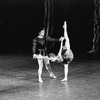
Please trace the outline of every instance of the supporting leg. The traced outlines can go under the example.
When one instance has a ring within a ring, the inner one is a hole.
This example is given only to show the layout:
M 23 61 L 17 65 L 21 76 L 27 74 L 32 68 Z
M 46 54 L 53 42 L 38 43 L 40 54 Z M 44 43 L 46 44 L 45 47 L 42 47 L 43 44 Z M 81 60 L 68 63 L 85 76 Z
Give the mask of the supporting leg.
M 38 80 L 41 84 L 43 81 L 41 75 L 42 75 L 43 63 L 43 59 L 38 59 L 38 63 L 39 67 L 38 72 Z
M 50 75 L 50 77 L 55 78 L 57 78 L 52 71 L 51 66 L 50 68 L 50 63 L 48 59 L 44 59 L 45 63 L 45 66 Z
M 68 64 L 64 64 L 64 79 L 60 80 L 63 81 L 67 81 L 68 73 Z

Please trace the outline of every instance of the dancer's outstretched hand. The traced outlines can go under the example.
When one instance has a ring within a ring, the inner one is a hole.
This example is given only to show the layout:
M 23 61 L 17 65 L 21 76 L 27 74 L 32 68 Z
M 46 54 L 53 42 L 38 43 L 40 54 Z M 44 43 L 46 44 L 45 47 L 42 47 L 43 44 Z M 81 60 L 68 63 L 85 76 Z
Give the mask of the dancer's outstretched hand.
M 35 54 L 33 54 L 33 59 L 36 59 L 37 55 Z
M 62 57 L 59 53 L 57 56 L 58 63 L 59 62 L 63 61 Z
M 64 37 L 62 35 L 59 40 L 59 41 L 63 41 L 64 39 Z

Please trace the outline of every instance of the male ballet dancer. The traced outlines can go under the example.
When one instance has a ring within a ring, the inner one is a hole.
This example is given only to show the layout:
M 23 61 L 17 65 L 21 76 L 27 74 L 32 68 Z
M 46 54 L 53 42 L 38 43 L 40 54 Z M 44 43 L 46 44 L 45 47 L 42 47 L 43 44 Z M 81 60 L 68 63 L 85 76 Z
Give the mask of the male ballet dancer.
M 45 66 L 50 75 L 50 77 L 55 78 L 56 78 L 56 77 L 52 71 L 51 67 L 50 66 L 50 62 L 48 58 L 45 58 L 45 56 L 48 56 L 47 50 L 46 47 L 47 49 L 46 45 L 46 41 L 60 41 L 57 39 L 55 39 L 48 37 L 46 39 L 45 35 L 45 31 L 43 28 L 39 33 L 39 35 L 34 39 L 33 40 L 33 58 L 36 58 L 38 62 L 39 67 L 38 72 L 38 80 L 39 82 L 43 82 L 41 75 L 42 75 L 43 64 L 45 64 Z
M 73 60 L 73 55 L 74 57 L 72 50 L 70 48 L 70 42 L 68 36 L 66 28 L 67 29 L 66 21 L 65 21 L 63 26 L 64 30 L 64 38 L 61 38 L 61 43 L 60 48 L 58 54 L 58 56 L 61 60 L 64 66 L 64 78 L 60 81 L 67 81 L 68 75 L 68 67 L 69 63 Z M 66 43 L 63 43 L 64 42 Z

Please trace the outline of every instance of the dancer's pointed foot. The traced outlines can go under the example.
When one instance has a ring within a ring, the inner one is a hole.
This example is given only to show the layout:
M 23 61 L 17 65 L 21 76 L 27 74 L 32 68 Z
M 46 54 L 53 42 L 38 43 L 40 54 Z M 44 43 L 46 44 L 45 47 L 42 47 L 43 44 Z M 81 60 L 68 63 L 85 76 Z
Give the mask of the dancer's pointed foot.
M 57 78 L 54 74 L 50 74 L 50 77 L 55 78 L 53 79 Z
M 69 79 L 65 78 L 60 81 L 65 82 Z

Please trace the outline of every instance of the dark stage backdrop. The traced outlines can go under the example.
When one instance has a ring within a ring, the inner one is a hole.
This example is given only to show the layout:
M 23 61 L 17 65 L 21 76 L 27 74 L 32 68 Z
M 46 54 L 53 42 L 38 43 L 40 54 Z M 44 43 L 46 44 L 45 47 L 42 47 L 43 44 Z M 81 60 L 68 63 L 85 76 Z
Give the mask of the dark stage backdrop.
M 21 53 L 32 53 L 32 40 L 36 35 L 37 37 L 38 32 L 43 25 L 44 23 L 44 0 L 0 0 L 0 52 L 3 53 L 12 53 L 16 52 Z M 53 30 L 52 37 L 55 38 L 59 38 L 62 34 L 63 36 L 63 28 L 62 28 L 64 20 L 66 20 L 68 24 L 68 34 L 70 39 L 71 47 L 74 52 L 78 52 L 82 51 L 85 52 L 91 49 L 92 48 L 93 30 L 93 20 L 94 14 L 93 16 L 94 10 L 94 5 L 93 0 L 53 0 L 53 7 L 52 5 L 53 13 L 53 21 L 52 19 Z M 55 48 L 55 45 L 54 46 L 53 48 Z M 56 45 L 60 45 L 58 44 L 56 44 Z

